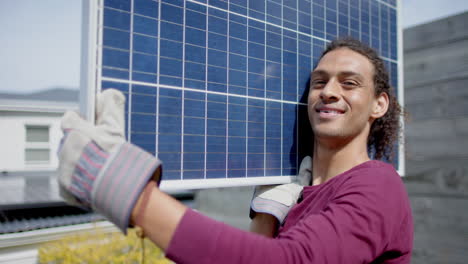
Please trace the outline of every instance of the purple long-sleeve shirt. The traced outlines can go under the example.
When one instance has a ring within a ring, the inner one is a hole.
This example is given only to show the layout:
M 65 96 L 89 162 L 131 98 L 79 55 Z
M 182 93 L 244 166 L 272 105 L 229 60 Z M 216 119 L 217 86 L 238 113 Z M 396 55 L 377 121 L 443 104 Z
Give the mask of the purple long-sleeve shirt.
M 280 227 L 277 238 L 269 238 L 237 229 L 206 217 L 192 210 L 187 210 L 176 230 L 167 251 L 167 257 L 178 263 L 266 263 L 270 264 L 309 263 L 410 263 L 413 239 L 413 225 L 410 205 L 406 190 L 399 176 L 392 166 L 379 161 L 368 161 L 319 185 L 304 187 L 303 198 L 289 213 L 284 226 Z

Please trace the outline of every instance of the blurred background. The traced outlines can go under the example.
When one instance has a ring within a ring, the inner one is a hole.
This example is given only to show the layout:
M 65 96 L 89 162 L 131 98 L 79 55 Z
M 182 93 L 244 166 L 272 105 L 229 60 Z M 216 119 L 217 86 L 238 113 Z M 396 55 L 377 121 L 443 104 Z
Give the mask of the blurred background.
M 64 204 L 59 197 L 55 181 L 56 153 L 61 134 L 59 127 L 60 117 L 66 109 L 78 109 L 81 47 L 81 0 L 1 0 L 0 5 L 0 119 L 0 257 L 0 263 L 35 263 L 38 244 L 53 240 L 65 234 L 90 229 L 89 223 L 98 221 L 103 228 L 112 229 L 99 215 L 87 213 Z M 405 156 L 406 172 L 403 178 L 411 199 L 414 217 L 415 233 L 413 263 L 467 263 L 468 253 L 468 26 L 468 0 L 462 0 L 404 0 L 402 6 L 404 76 L 404 106 L 408 114 L 405 124 Z M 248 229 L 248 208 L 253 189 L 249 187 L 214 189 L 182 193 L 174 195 L 189 205 L 217 219 L 243 229 Z

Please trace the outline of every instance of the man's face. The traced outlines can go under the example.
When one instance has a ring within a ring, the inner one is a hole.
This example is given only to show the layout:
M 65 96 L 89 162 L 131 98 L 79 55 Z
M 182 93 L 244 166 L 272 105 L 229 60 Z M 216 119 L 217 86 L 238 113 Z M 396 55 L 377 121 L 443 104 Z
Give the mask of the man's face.
M 362 55 L 347 48 L 339 48 L 328 53 L 321 59 L 311 76 L 311 84 L 308 99 L 308 109 L 309 119 L 315 135 L 318 139 L 322 138 L 333 139 L 351 139 L 363 133 L 366 133 L 365 139 L 369 132 L 370 126 L 373 119 L 377 100 L 374 95 L 374 84 L 373 80 L 374 68 L 370 61 Z

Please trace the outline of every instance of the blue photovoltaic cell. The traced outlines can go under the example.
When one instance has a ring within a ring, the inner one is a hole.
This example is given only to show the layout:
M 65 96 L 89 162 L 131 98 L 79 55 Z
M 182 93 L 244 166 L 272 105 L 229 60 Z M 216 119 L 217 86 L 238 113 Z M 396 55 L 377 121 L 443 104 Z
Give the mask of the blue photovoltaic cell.
M 306 109 L 304 104 L 310 72 L 328 42 L 340 36 L 352 36 L 367 43 L 377 50 L 385 60 L 394 88 L 398 83 L 398 44 L 396 0 L 292 0 L 276 1 L 272 0 L 202 1 L 104 0 L 104 6 L 99 9 L 102 15 L 100 52 L 102 57 L 100 68 L 102 89 L 113 87 L 122 91 L 127 98 L 126 113 L 127 139 L 159 157 L 164 163 L 165 178 L 170 180 L 283 176 L 295 175 L 305 144 L 301 127 L 309 124 L 302 116 Z

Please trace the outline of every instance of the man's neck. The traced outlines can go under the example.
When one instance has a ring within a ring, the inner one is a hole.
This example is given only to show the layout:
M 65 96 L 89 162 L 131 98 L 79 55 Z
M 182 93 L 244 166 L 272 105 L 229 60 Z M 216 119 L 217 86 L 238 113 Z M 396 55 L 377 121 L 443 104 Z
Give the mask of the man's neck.
M 367 151 L 366 142 L 357 138 L 348 142 L 344 142 L 343 144 L 335 145 L 326 144 L 326 142 L 319 139 L 315 139 L 314 149 L 312 169 L 313 173 L 312 185 L 316 185 L 321 184 L 334 177 L 360 164 L 369 160 L 369 157 Z

